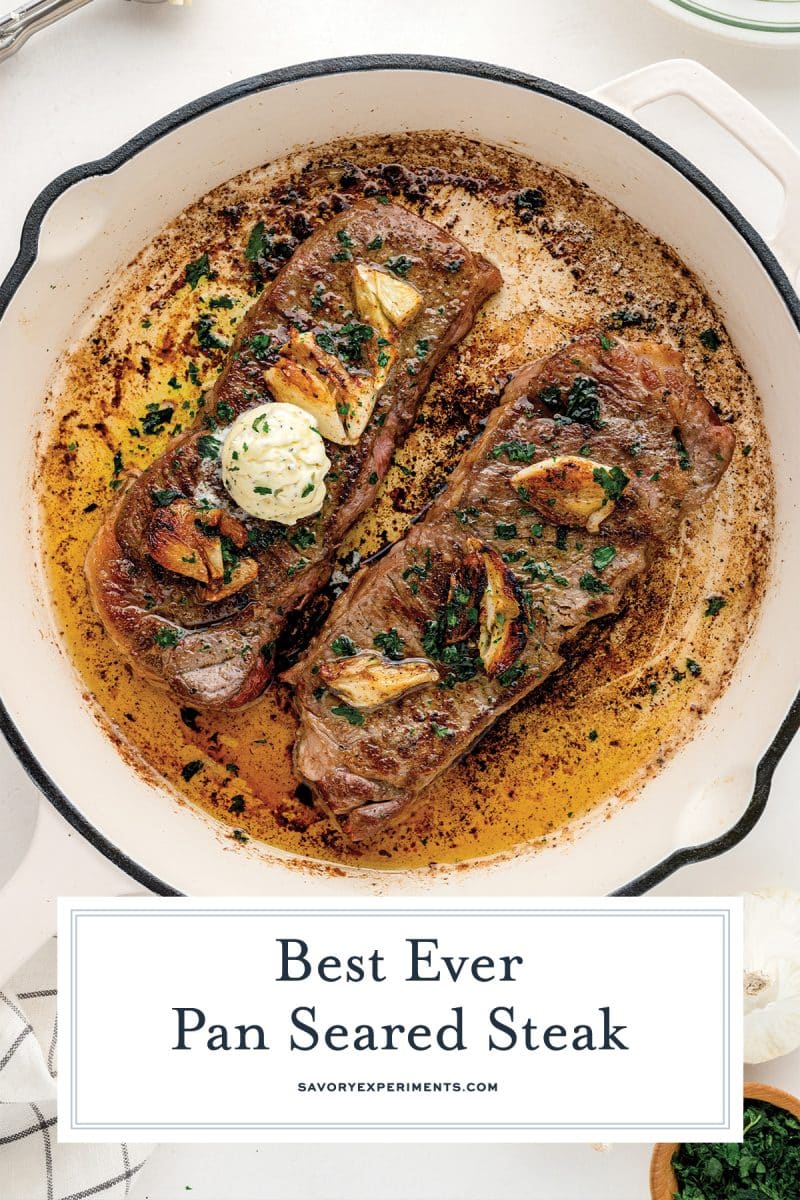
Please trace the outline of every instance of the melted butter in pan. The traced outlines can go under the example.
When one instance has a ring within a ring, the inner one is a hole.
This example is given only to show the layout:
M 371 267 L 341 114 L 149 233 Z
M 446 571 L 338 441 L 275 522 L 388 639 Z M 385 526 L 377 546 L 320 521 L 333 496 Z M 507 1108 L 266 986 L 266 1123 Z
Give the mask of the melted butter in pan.
M 170 223 L 122 274 L 112 295 L 100 297 L 90 327 L 66 359 L 49 401 L 53 424 L 39 456 L 45 556 L 60 631 L 99 718 L 135 768 L 247 836 L 323 861 L 393 869 L 478 859 L 570 835 L 588 815 L 612 811 L 687 738 L 724 687 L 757 611 L 768 563 L 773 510 L 770 464 L 758 398 L 714 307 L 693 276 L 659 240 L 581 185 L 512 153 L 436 133 L 337 144 L 244 174 L 210 193 Z M 686 521 L 681 541 L 628 593 L 622 615 L 589 627 L 572 649 L 567 666 L 496 725 L 472 752 L 429 789 L 415 816 L 368 853 L 351 851 L 315 811 L 290 768 L 295 725 L 288 690 L 278 685 L 252 709 L 234 714 L 196 714 L 140 679 L 117 653 L 91 608 L 83 576 L 83 560 L 122 470 L 143 468 L 168 446 L 171 430 L 192 423 L 225 355 L 211 345 L 199 348 L 194 331 L 201 316 L 219 339 L 230 338 L 255 294 L 254 267 L 244 254 L 253 225 L 263 220 L 277 248 L 273 268 L 311 230 L 360 194 L 378 193 L 406 203 L 494 260 L 504 273 L 505 287 L 485 308 L 473 331 L 443 364 L 421 407 L 416 427 L 398 454 L 374 508 L 350 535 L 340 555 L 348 565 L 392 542 L 445 482 L 452 463 L 480 429 L 514 367 L 557 348 L 576 331 L 624 312 L 637 321 L 625 334 L 660 339 L 682 348 L 689 368 L 738 437 L 734 461 L 707 508 Z M 185 287 L 185 266 L 207 251 L 215 277 Z M 715 329 L 721 345 L 712 353 L 698 335 Z M 709 596 L 725 598 L 716 615 L 707 615 Z

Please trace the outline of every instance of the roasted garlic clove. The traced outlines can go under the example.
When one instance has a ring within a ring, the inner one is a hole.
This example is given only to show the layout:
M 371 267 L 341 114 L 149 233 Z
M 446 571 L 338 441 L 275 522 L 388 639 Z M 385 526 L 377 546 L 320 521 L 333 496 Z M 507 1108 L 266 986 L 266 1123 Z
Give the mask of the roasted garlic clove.
M 480 600 L 486 585 L 486 572 L 481 554 L 477 548 L 473 548 L 467 553 L 458 569 L 450 577 L 445 613 L 443 642 L 447 645 L 455 644 L 469 637 L 476 629 L 478 622 Z
M 360 709 L 373 709 L 392 702 L 424 685 L 439 681 L 439 673 L 431 661 L 424 659 L 403 659 L 399 661 L 388 660 L 370 651 L 342 659 L 327 661 L 320 666 L 319 675 L 323 682 L 338 696 L 354 707 Z
M 386 336 L 391 332 L 391 328 L 404 329 L 422 309 L 423 298 L 414 286 L 386 271 L 364 264 L 357 264 L 354 269 L 353 285 L 357 308 L 363 320 Z
M 216 581 L 200 590 L 200 598 L 205 603 L 214 603 L 227 598 L 254 582 L 258 575 L 258 564 L 253 558 L 240 558 L 230 572 L 229 581 Z
M 371 378 L 361 376 L 351 377 L 352 385 L 348 399 L 348 407 L 345 419 L 349 436 L 353 441 L 357 441 L 366 428 L 373 413 L 378 396 L 385 384 L 396 357 L 396 351 L 392 345 L 388 345 L 373 356 L 373 373 Z
M 198 582 L 208 583 L 212 577 L 212 558 L 208 553 L 213 550 L 211 542 L 197 525 L 198 511 L 187 499 L 177 499 L 167 507 L 158 509 L 150 521 L 146 533 L 147 550 L 154 561 L 167 570 Z M 220 539 L 213 539 L 218 545 Z
M 479 633 L 478 650 L 486 673 L 491 679 L 511 667 L 521 655 L 527 643 L 527 633 L 523 597 L 515 576 L 503 562 L 499 554 L 490 546 L 471 539 L 467 543 L 468 550 L 479 555 L 483 564 L 486 580 L 479 611 Z
M 312 416 L 322 437 L 341 445 L 354 444 L 364 431 L 373 412 L 378 395 L 396 358 L 396 349 L 387 341 L 385 346 L 369 345 L 370 374 L 351 374 L 339 359 L 321 346 L 313 332 L 299 333 L 293 330 L 276 363 L 263 373 L 276 401 L 292 402 Z
M 344 411 L 339 411 L 335 391 L 315 370 L 296 361 L 291 355 L 292 343 L 278 357 L 275 364 L 264 371 L 264 378 L 276 402 L 291 402 L 311 415 L 322 437 L 338 444 L 348 444 L 349 438 L 344 422 Z M 296 345 L 297 338 L 295 334 L 294 339 Z
M 184 498 L 178 498 L 166 507 L 159 508 L 150 521 L 146 535 L 148 551 L 153 560 L 166 569 L 207 586 L 200 591 L 203 602 L 213 602 L 231 595 L 253 581 L 258 576 L 258 563 L 252 558 L 239 558 L 225 582 L 225 567 L 221 537 L 227 537 L 238 550 L 247 544 L 247 530 L 243 524 L 219 508 L 202 509 Z
M 238 549 L 243 549 L 248 543 L 248 532 L 245 526 L 238 520 L 220 508 L 214 508 L 201 513 L 200 518 L 202 525 L 218 529 L 221 536 L 229 538 Z
M 581 524 L 591 533 L 597 532 L 602 521 L 614 511 L 615 503 L 596 476 L 614 478 L 608 468 L 593 459 L 572 455 L 562 455 L 535 463 L 516 472 L 510 479 L 516 490 L 524 489 L 523 497 L 554 523 Z M 627 480 L 621 472 L 623 482 L 618 490 L 623 489 Z

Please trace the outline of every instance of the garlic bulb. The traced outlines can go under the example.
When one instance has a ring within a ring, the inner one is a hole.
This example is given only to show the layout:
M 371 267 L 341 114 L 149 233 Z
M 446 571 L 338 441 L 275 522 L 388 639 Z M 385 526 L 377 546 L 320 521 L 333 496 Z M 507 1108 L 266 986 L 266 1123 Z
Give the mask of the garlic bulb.
M 784 890 L 766 890 L 744 896 L 744 1060 L 749 1063 L 764 1062 L 788 1053 L 800 1047 L 800 894 Z

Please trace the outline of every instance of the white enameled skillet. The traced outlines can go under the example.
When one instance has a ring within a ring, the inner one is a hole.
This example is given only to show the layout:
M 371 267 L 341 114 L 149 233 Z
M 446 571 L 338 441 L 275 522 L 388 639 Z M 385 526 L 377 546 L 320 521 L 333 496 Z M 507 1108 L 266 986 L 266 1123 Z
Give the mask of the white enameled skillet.
M 765 807 L 773 768 L 798 726 L 797 679 L 800 662 L 800 519 L 797 471 L 800 454 L 800 305 L 792 286 L 800 270 L 800 156 L 752 106 L 702 67 L 685 61 L 658 64 L 610 85 L 592 98 L 498 67 L 443 59 L 382 57 L 310 63 L 234 84 L 167 117 L 103 160 L 79 167 L 56 180 L 37 199 L 25 223 L 20 254 L 0 292 L 0 361 L 3 365 L 3 434 L 0 440 L 0 553 L 5 585 L 0 591 L 0 620 L 4 634 L 0 686 L 3 732 L 46 798 L 78 831 L 136 880 L 160 893 L 281 895 L 427 892 L 454 895 L 594 894 L 643 891 L 683 865 L 724 852 L 748 833 Z M 585 182 L 673 246 L 713 296 L 764 402 L 777 484 L 777 536 L 769 584 L 757 627 L 739 659 L 733 680 L 692 741 L 611 820 L 598 822 L 572 843 L 494 865 L 434 875 L 312 872 L 253 842 L 234 850 L 210 819 L 139 777 L 120 757 L 81 698 L 81 684 L 54 633 L 37 548 L 31 488 L 35 438 L 48 379 L 61 352 L 80 332 L 89 300 L 171 218 L 202 193 L 244 170 L 302 145 L 373 132 L 445 128 L 519 149 Z M 637 108 L 666 95 L 683 95 L 704 109 L 766 165 L 784 186 L 785 202 L 778 230 L 766 241 L 694 166 L 631 119 Z M 0 898 L 6 967 L 45 932 L 42 896 L 61 891 L 63 833 L 49 805 L 44 804 L 32 857 Z M 7 913 L 22 914 L 18 936 L 12 936 Z

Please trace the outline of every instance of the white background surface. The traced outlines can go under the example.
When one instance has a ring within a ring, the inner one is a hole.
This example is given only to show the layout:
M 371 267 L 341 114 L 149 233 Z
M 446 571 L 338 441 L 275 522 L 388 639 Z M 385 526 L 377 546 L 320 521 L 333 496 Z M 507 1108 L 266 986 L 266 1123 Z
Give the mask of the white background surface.
M 196 96 L 240 78 L 286 64 L 325 56 L 386 51 L 438 53 L 501 63 L 587 91 L 609 79 L 660 59 L 683 56 L 699 59 L 751 99 L 800 146 L 800 51 L 753 48 L 688 28 L 639 0 L 250 0 L 196 0 L 190 9 L 113 0 L 94 0 L 89 6 L 31 40 L 16 57 L 0 65 L 0 276 L 11 266 L 25 213 L 38 191 L 62 170 L 105 153 L 160 116 Z M 643 1200 L 649 1147 L 620 1147 L 601 1155 L 586 1147 L 248 1147 L 161 1147 L 135 1182 L 132 1200 L 318 1200 L 457 1200 Z M 725 857 L 681 872 L 659 889 L 662 894 L 727 894 L 764 886 L 800 886 L 800 788 L 800 742 L 796 742 L 778 769 L 767 813 L 749 839 Z M 761 225 L 772 193 L 759 171 L 750 172 L 727 142 L 716 137 L 690 110 L 677 106 L 640 115 L 698 162 Z M 21 857 L 32 829 L 36 793 L 4 746 L 0 748 L 0 881 Z M 800 1091 L 800 1053 L 754 1072 L 760 1078 Z M 0 912 L 0 930 L 13 915 Z

